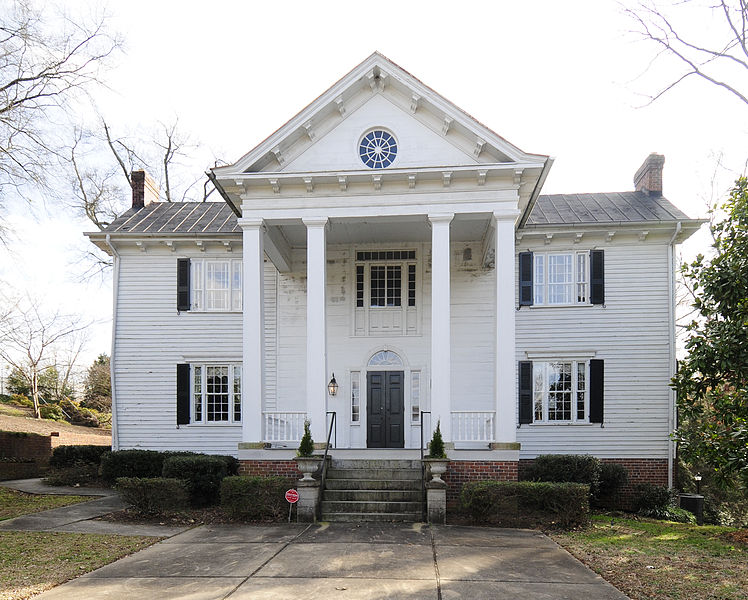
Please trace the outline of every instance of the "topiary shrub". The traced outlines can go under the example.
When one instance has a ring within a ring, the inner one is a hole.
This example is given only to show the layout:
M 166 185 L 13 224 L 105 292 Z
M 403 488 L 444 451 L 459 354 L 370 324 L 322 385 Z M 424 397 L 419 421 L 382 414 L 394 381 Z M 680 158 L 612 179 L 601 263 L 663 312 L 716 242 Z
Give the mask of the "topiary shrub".
M 289 511 L 285 497 L 285 491 L 293 485 L 285 478 L 274 476 L 269 477 L 251 476 L 229 476 L 222 480 L 220 490 L 220 501 L 222 509 L 229 517 L 253 520 L 281 519 Z
M 525 478 L 532 481 L 583 483 L 589 485 L 592 496 L 597 495 L 600 483 L 601 461 L 595 457 L 588 455 L 540 455 L 534 459 L 533 463 L 527 469 Z
M 431 442 L 429 444 L 429 451 L 428 458 L 444 459 L 447 458 L 440 428 L 440 421 L 437 421 L 437 426 L 432 436 Z
M 162 475 L 167 478 L 178 478 L 184 480 L 186 483 L 191 505 L 195 507 L 201 507 L 216 504 L 219 499 L 221 481 L 227 476 L 227 463 L 224 457 L 204 455 L 194 456 L 175 456 L 168 458 L 164 461 Z
M 96 445 L 63 445 L 53 449 L 49 464 L 53 468 L 60 468 L 69 467 L 79 463 L 95 465 L 97 469 L 101 461 L 101 456 L 107 452 L 111 452 L 110 446 Z
M 497 525 L 503 527 L 526 527 L 571 528 L 587 524 L 589 516 L 589 486 L 585 484 L 541 482 L 512 482 L 484 481 L 482 482 L 469 482 L 463 485 L 461 493 L 461 506 L 464 513 L 477 523 Z
M 621 464 L 604 462 L 601 464 L 599 484 L 596 495 L 591 499 L 594 506 L 602 507 L 617 508 L 620 503 L 618 494 L 628 481 L 628 471 Z
M 314 447 L 314 443 L 311 435 L 310 428 L 310 424 L 309 420 L 305 420 L 304 425 L 304 433 L 300 442 L 299 447 L 297 451 L 297 455 L 301 457 L 309 457 L 313 455 Z
M 125 477 L 150 478 L 160 477 L 163 469 L 163 464 L 165 457 L 164 453 L 147 450 L 133 449 L 129 450 L 122 450 L 103 454 L 101 458 L 101 475 L 106 483 L 113 484 L 117 478 Z
M 172 478 L 139 478 L 123 477 L 116 480 L 116 488 L 120 493 L 124 501 L 131 505 L 139 512 L 145 515 L 150 515 L 183 510 L 187 508 L 189 496 L 186 483 L 180 479 Z

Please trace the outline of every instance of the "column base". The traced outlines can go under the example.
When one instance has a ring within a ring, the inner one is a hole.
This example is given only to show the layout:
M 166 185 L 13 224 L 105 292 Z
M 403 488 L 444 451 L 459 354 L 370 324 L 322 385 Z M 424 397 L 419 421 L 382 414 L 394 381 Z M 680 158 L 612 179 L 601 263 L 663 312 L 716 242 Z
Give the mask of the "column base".
M 444 481 L 438 480 L 433 480 L 426 483 L 427 493 L 427 522 L 435 524 L 446 524 L 446 515 L 447 503 L 446 499 L 447 485 Z
M 299 480 L 296 485 L 299 495 L 299 499 L 297 503 L 297 522 L 307 522 L 311 523 L 316 522 L 317 508 L 319 503 L 320 491 L 320 482 L 316 480 Z

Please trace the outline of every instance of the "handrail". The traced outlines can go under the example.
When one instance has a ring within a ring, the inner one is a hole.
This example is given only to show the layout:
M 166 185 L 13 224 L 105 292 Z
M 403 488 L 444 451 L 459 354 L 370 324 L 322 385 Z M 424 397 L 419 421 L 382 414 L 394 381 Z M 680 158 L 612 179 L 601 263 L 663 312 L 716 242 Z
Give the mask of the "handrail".
M 327 459 L 330 446 L 330 440 L 332 435 L 333 427 L 335 427 L 335 445 L 336 443 L 337 432 L 336 425 L 336 411 L 328 411 L 325 415 L 332 415 L 325 445 L 325 451 L 323 456 L 321 477 L 319 495 L 319 501 L 317 507 L 317 516 L 320 517 L 322 495 L 324 492 L 326 480 L 327 466 Z
M 422 517 L 425 521 L 426 519 L 426 468 L 423 461 L 424 457 L 423 419 L 424 414 L 431 414 L 431 411 L 420 411 L 420 448 L 421 470 L 422 471 L 421 478 L 422 490 Z

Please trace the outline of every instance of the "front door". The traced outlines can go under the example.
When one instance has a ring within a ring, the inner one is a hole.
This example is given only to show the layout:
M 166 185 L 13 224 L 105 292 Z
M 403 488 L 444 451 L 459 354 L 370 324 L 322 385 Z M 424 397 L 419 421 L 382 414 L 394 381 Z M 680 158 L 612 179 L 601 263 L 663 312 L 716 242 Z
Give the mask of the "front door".
M 404 371 L 380 371 L 378 372 L 368 372 L 367 379 L 367 448 L 404 448 Z

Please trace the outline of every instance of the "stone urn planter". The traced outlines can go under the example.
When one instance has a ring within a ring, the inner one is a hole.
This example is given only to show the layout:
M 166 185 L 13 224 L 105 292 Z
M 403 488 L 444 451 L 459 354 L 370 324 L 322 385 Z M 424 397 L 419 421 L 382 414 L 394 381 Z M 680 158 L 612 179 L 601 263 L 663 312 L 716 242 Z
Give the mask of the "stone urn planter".
M 446 472 L 449 459 L 445 458 L 424 458 L 423 461 L 426 465 L 429 472 L 432 476 L 432 481 L 439 482 L 443 482 L 441 476 Z
M 316 472 L 321 464 L 322 458 L 321 456 L 298 456 L 295 458 L 299 470 L 303 473 L 302 481 L 313 481 L 312 473 Z

